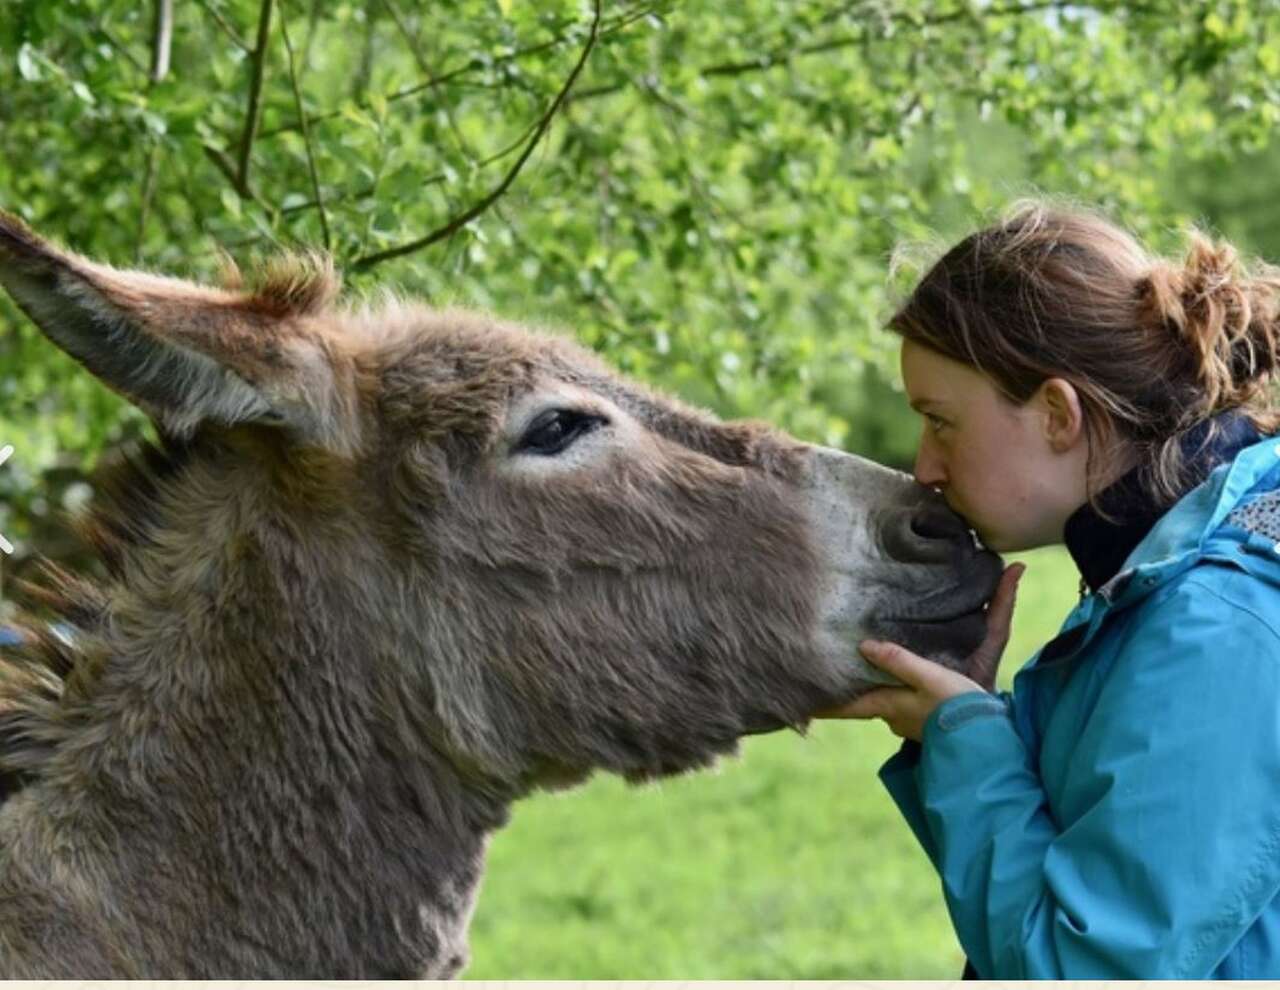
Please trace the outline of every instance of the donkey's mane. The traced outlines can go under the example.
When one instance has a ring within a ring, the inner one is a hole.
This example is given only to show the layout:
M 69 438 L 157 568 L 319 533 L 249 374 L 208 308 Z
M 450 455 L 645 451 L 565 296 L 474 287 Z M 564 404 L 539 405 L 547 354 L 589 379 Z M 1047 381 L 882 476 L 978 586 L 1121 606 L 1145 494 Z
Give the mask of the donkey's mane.
M 108 576 L 104 585 L 41 558 L 35 579 L 16 581 L 17 592 L 31 606 L 20 611 L 14 622 L 23 640 L 15 647 L 0 648 L 0 801 L 38 777 L 61 742 L 74 732 L 82 714 L 77 702 L 83 701 L 109 653 L 101 634 L 110 601 L 103 587 L 121 579 L 129 551 L 148 545 L 161 525 L 160 504 L 163 487 L 182 472 L 191 458 L 191 444 L 162 433 L 158 444 L 143 441 L 121 451 L 95 474 L 96 497 L 91 508 L 81 516 L 67 518 L 70 529 L 96 556 Z

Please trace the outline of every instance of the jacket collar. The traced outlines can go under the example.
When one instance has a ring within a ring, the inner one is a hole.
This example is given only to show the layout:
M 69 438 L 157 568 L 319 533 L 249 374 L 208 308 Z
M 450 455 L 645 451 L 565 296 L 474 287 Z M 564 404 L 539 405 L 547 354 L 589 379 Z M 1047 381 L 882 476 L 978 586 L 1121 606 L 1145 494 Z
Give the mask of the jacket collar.
M 1065 619 L 1058 636 L 1035 655 L 1016 677 L 1039 677 L 1042 671 L 1055 669 L 1080 653 L 1101 627 L 1107 616 L 1137 603 L 1196 564 L 1207 553 L 1229 552 L 1234 560 L 1248 568 L 1255 560 L 1266 564 L 1272 580 L 1280 585 L 1280 568 L 1274 558 L 1279 545 L 1266 541 L 1266 560 L 1256 556 L 1237 557 L 1237 550 L 1253 537 L 1223 525 L 1233 510 L 1250 499 L 1254 492 L 1280 489 L 1280 437 L 1266 437 L 1239 451 L 1231 462 L 1218 465 L 1204 482 L 1185 495 L 1159 518 L 1122 564 L 1119 572 L 1075 607 Z M 1221 536 L 1225 544 L 1214 550 L 1214 542 Z
M 1146 492 L 1140 468 L 1134 468 L 1098 495 L 1097 504 L 1112 520 L 1105 519 L 1089 502 L 1075 511 L 1065 524 L 1064 541 L 1082 576 L 1082 589 L 1095 591 L 1112 579 L 1169 508 L 1159 504 Z M 1193 428 L 1182 441 L 1182 450 L 1186 465 L 1182 494 L 1202 484 L 1215 468 L 1234 459 L 1244 448 L 1257 443 L 1262 437 L 1246 417 L 1234 411 L 1222 414 Z M 1215 436 L 1209 439 L 1210 425 L 1213 421 L 1221 425 Z

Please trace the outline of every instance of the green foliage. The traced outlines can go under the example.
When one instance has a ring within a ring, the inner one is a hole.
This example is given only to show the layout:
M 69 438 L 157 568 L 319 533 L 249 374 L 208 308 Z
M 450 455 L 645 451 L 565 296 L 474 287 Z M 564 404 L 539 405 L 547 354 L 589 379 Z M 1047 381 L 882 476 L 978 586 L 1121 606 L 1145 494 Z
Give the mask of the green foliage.
M 885 264 L 895 245 L 939 229 L 950 236 L 1018 193 L 1040 188 L 1110 205 L 1144 232 L 1166 232 L 1202 207 L 1170 189 L 1203 156 L 1263 151 L 1279 105 L 1274 92 L 1280 60 L 1276 4 L 1225 0 L 1212 3 L 838 2 L 679 4 L 665 0 L 607 5 L 582 76 L 503 195 L 446 239 L 382 264 L 360 261 L 439 230 L 502 187 L 586 46 L 594 8 L 583 0 L 532 3 L 276 0 L 262 56 L 261 123 L 246 139 L 262 0 L 204 0 L 176 5 L 170 72 L 152 81 L 152 7 L 112 0 L 10 0 L 0 31 L 0 58 L 10 68 L 0 102 L 7 153 L 0 165 L 0 203 L 90 255 L 209 278 L 224 247 L 243 260 L 283 245 L 328 243 L 358 290 L 385 281 L 433 298 L 494 308 L 511 316 L 568 327 L 624 370 L 728 415 L 767 418 L 805 438 L 903 461 L 911 448 L 900 407 L 889 416 L 875 382 L 892 382 L 894 343 L 880 328 L 888 311 Z M 143 425 L 140 417 L 83 376 L 7 308 L 0 310 L 0 435 L 21 451 L 0 492 L 20 518 L 0 521 L 20 538 L 29 534 L 40 473 L 55 463 L 79 463 Z

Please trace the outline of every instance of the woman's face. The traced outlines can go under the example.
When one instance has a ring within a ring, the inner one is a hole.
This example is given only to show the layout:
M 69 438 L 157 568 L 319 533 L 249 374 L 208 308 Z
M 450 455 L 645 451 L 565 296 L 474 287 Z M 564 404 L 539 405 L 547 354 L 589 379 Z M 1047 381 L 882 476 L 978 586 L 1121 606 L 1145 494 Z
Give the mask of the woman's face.
M 1086 499 L 1087 442 L 1079 429 L 1064 440 L 1058 398 L 1043 387 L 1022 406 L 1003 397 L 983 373 L 911 341 L 903 342 L 901 367 L 908 400 L 925 421 L 913 474 L 920 483 L 941 491 L 949 505 L 966 519 L 987 547 L 998 552 L 1011 552 L 1062 542 L 1065 521 Z

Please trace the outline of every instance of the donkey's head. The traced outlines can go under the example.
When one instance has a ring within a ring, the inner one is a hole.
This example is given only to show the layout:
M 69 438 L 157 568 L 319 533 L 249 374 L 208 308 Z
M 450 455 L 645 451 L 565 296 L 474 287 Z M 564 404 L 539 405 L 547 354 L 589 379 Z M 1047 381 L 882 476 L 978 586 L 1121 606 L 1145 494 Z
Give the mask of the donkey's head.
M 162 485 L 156 533 L 119 580 L 148 585 L 150 609 L 171 607 L 210 636 L 233 624 L 241 637 L 310 608 L 329 611 L 296 635 L 301 657 L 327 651 L 340 658 L 347 687 L 368 681 L 372 717 L 392 720 L 466 773 L 526 785 L 570 781 L 599 766 L 637 778 L 704 764 L 746 733 L 800 724 L 811 714 L 868 688 L 875 678 L 854 651 L 860 636 L 881 635 L 953 664 L 976 644 L 999 565 L 935 496 L 907 478 L 859 458 L 798 442 L 761 424 L 723 423 L 621 379 L 579 346 L 472 314 L 393 303 L 376 310 L 335 307 L 334 279 L 325 264 L 282 263 L 250 290 L 216 289 L 96 264 L 54 248 L 12 219 L 0 219 L 0 281 L 52 341 L 153 417 L 163 434 L 182 439 L 191 458 Z

